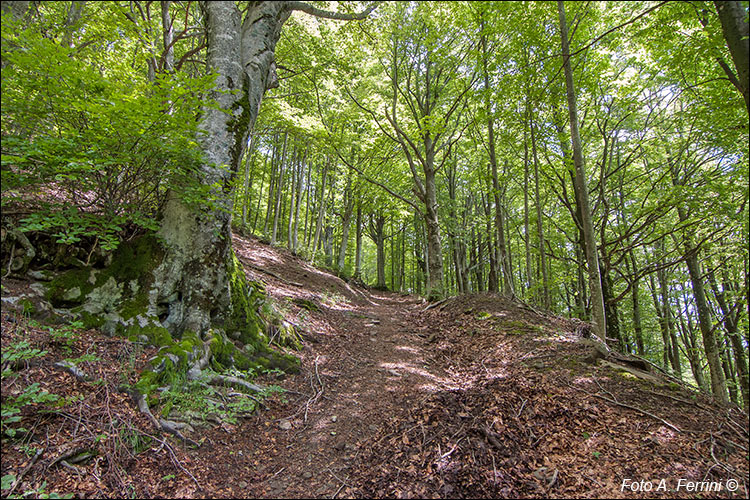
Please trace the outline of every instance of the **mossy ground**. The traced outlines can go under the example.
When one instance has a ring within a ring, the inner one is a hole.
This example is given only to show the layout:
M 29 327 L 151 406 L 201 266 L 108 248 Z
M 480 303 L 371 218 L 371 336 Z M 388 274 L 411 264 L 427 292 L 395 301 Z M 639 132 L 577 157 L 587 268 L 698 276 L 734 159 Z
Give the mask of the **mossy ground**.
M 48 283 L 46 298 L 56 307 L 64 307 L 79 315 L 87 328 L 103 328 L 110 324 L 111 333 L 159 347 L 159 353 L 151 364 L 159 370 L 144 371 L 136 388 L 147 394 L 162 386 L 170 384 L 184 374 L 194 360 L 201 355 L 204 341 L 197 332 L 185 331 L 173 336 L 154 314 L 149 292 L 153 285 L 153 272 L 167 254 L 155 236 L 147 235 L 130 242 L 124 242 L 114 253 L 110 265 L 102 270 L 89 267 L 67 270 Z M 288 372 L 298 372 L 299 361 L 296 357 L 278 352 L 270 347 L 265 324 L 259 312 L 266 302 L 265 288 L 261 282 L 248 282 L 241 264 L 232 252 L 227 268 L 232 310 L 215 329 L 203 333 L 203 337 L 210 342 L 212 368 L 219 373 L 233 367 L 243 372 L 254 373 L 277 369 Z M 100 303 L 91 306 L 93 296 L 104 296 Z

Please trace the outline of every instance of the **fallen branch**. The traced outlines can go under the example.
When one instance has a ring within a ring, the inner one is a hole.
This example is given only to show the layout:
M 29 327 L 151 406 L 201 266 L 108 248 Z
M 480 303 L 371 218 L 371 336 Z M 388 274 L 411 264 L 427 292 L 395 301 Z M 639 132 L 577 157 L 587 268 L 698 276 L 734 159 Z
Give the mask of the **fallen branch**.
M 177 458 L 171 446 L 164 440 L 158 439 L 157 437 L 150 435 L 146 433 L 141 433 L 150 438 L 160 443 L 163 447 L 167 449 L 171 456 L 173 463 L 176 465 L 192 479 L 200 491 L 202 488 L 200 484 L 194 476 L 186 469 L 185 469 Z
M 645 410 L 623 403 L 618 402 L 610 399 L 598 394 L 591 393 L 575 386 L 568 384 L 570 388 L 583 392 L 590 396 L 596 397 L 605 401 L 612 404 L 629 409 L 636 411 L 659 421 L 677 432 L 682 432 L 681 430 L 672 424 L 661 418 Z
M 679 402 L 684 403 L 682 404 L 692 405 L 709 412 L 713 412 L 713 410 L 705 406 L 700 404 L 696 401 L 691 401 L 676 397 L 668 394 L 664 394 L 659 392 L 653 391 L 648 391 L 648 392 L 657 396 L 664 397 Z
M 446 298 L 431 304 L 426 307 L 422 312 L 425 312 L 431 309 L 439 306 L 447 301 L 448 299 Z
M 332 498 L 336 498 L 336 497 L 343 487 L 345 486 L 352 487 L 345 481 L 347 480 L 342 479 L 337 475 L 329 468 L 326 469 L 341 483 L 341 484 L 337 491 L 335 493 L 332 497 Z
M 11 498 L 12 494 L 16 488 L 22 481 L 24 477 L 33 466 L 39 458 L 44 452 L 46 448 L 42 448 L 37 450 L 34 456 L 26 467 L 22 471 L 19 475 L 15 480 L 12 486 L 8 492 L 6 498 Z

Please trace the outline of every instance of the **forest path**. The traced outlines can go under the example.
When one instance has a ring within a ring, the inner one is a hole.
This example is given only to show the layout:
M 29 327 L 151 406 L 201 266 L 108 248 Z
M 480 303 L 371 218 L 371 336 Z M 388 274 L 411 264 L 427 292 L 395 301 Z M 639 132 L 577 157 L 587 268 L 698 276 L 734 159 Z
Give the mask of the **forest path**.
M 623 478 L 662 479 L 676 483 L 676 479 L 740 481 L 747 476 L 746 449 L 731 443 L 747 443 L 746 418 L 739 410 L 728 411 L 665 382 L 646 382 L 609 365 L 590 362 L 591 348 L 577 337 L 578 322 L 546 314 L 518 302 L 487 294 L 463 295 L 431 308 L 416 297 L 355 287 L 282 249 L 269 247 L 255 240 L 235 237 L 234 248 L 250 280 L 262 281 L 271 299 L 304 334 L 300 373 L 280 380 L 269 374 L 259 377 L 259 383 L 284 387 L 286 393 L 266 399 L 266 408 L 237 423 L 202 431 L 205 441 L 199 449 L 187 449 L 184 462 L 202 488 L 183 479 L 174 496 L 240 498 L 394 498 L 640 497 L 652 495 L 621 490 Z M 746 497 L 746 488 L 736 492 L 720 492 L 717 497 Z M 692 498 L 695 493 L 671 489 L 668 496 Z
M 654 370 L 638 377 L 608 361 L 592 359 L 592 349 L 577 334 L 582 323 L 540 312 L 522 303 L 490 294 L 460 295 L 430 307 L 417 297 L 360 288 L 318 269 L 285 250 L 236 236 L 233 245 L 250 281 L 262 281 L 276 308 L 304 334 L 300 373 L 279 379 L 273 373 L 258 376 L 257 383 L 287 390 L 264 399 L 264 408 L 236 421 L 196 429 L 190 436 L 203 444 L 196 449 L 170 437 L 157 446 L 150 422 L 137 410 L 130 397 L 116 390 L 124 373 L 133 375 L 155 355 L 156 348 L 135 349 L 128 340 L 109 337 L 94 329 L 79 332 L 73 345 L 53 340 L 50 327 L 33 323 L 4 305 L 2 313 L 3 348 L 23 341 L 48 353 L 22 369 L 23 380 L 73 398 L 75 406 L 64 414 L 27 412 L 24 426 L 36 429 L 29 443 L 3 439 L 3 474 L 28 472 L 21 489 L 45 487 L 51 492 L 72 492 L 83 498 L 123 497 L 166 498 L 651 498 L 656 492 L 622 490 L 624 479 L 668 482 L 664 497 L 695 498 L 695 490 L 675 489 L 678 480 L 722 482 L 723 491 L 702 492 L 709 498 L 747 498 L 749 436 L 746 412 L 717 405 L 710 397 L 688 390 Z M 52 461 L 78 443 L 86 443 L 102 455 L 75 468 L 51 466 Z M 53 366 L 59 360 L 87 355 L 97 359 L 82 365 L 105 383 L 83 382 Z M 3 280 L 3 298 L 32 293 L 29 281 Z M 46 451 L 30 470 L 28 449 L 35 445 Z M 4 378 L 3 396 L 17 387 L 17 379 Z M 730 481 L 740 489 L 729 492 Z
M 388 292 L 367 292 L 351 287 L 337 278 L 313 268 L 300 259 L 283 252 L 274 252 L 252 240 L 236 238 L 235 247 L 250 279 L 263 281 L 269 294 L 287 313 L 287 318 L 305 329 L 305 346 L 300 354 L 302 359 L 301 373 L 279 382 L 267 377 L 261 380 L 267 384 L 277 383 L 288 391 L 283 397 L 267 400 L 269 408 L 233 427 L 226 426 L 208 431 L 206 444 L 194 453 L 202 478 L 215 484 L 202 484 L 204 490 L 220 496 L 288 498 L 331 497 L 341 493 L 352 470 L 357 468 L 359 454 L 369 447 L 375 437 L 388 434 L 384 428 L 393 417 L 405 417 L 410 402 L 422 399 L 431 392 L 445 388 L 446 376 L 439 367 L 430 367 L 424 345 L 429 332 L 417 321 L 418 313 L 427 306 L 421 299 Z M 308 311 L 294 304 L 303 298 L 319 306 L 320 311 Z

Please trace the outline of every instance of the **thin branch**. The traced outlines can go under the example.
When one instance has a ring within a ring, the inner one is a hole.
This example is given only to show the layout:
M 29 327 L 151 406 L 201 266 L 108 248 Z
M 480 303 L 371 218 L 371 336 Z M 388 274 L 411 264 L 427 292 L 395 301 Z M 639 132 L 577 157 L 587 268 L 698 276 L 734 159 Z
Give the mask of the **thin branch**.
M 319 9 L 307 3 L 299 1 L 289 1 L 287 4 L 287 9 L 292 10 L 298 10 L 307 13 L 316 17 L 338 20 L 350 21 L 353 20 L 361 20 L 366 19 L 369 15 L 377 6 L 381 2 L 375 2 L 364 11 L 360 13 L 352 14 L 346 14 Z

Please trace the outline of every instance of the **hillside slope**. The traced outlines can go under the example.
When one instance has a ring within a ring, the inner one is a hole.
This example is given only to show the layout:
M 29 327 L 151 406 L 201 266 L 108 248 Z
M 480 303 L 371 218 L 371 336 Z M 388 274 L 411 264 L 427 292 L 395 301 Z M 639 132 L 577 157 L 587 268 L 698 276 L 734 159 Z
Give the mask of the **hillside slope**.
M 261 281 L 289 323 L 296 327 L 303 339 L 301 374 L 278 380 L 271 373 L 258 378 L 259 384 L 279 384 L 287 392 L 265 400 L 265 408 L 233 424 L 226 422 L 187 435 L 202 445 L 187 448 L 171 437 L 170 457 L 164 446 L 151 446 L 124 461 L 119 479 L 106 478 L 106 460 L 73 467 L 55 467 L 54 458 L 77 437 L 53 430 L 63 425 L 58 418 L 31 420 L 52 436 L 36 466 L 18 447 L 3 440 L 3 475 L 29 467 L 29 487 L 47 480 L 47 491 L 70 492 L 83 496 L 119 496 L 125 484 L 139 497 L 435 497 L 747 497 L 747 415 L 734 408 L 721 408 L 703 395 L 692 393 L 647 366 L 634 366 L 614 359 L 602 360 L 580 335 L 581 323 L 544 314 L 522 304 L 489 295 L 461 296 L 431 306 L 417 297 L 361 289 L 314 267 L 283 250 L 272 248 L 253 239 L 235 236 L 235 248 L 250 280 Z M 62 383 L 88 400 L 86 414 L 78 417 L 83 424 L 102 421 L 101 408 L 148 428 L 126 397 L 49 367 L 60 349 L 44 338 L 44 328 L 24 327 L 28 337 L 51 352 L 25 375 L 30 380 L 36 377 L 48 388 Z M 98 351 L 104 360 L 89 367 L 117 378 L 117 366 L 106 367 L 108 349 L 127 350 L 125 344 L 92 331 L 83 342 L 89 346 L 108 345 Z M 3 347 L 20 321 L 3 308 Z M 696 493 L 695 488 L 721 485 L 721 491 Z M 13 283 L 4 294 L 19 290 L 24 284 Z M 134 367 L 142 366 L 150 353 L 146 350 Z M 642 490 L 623 489 L 623 482 Z

